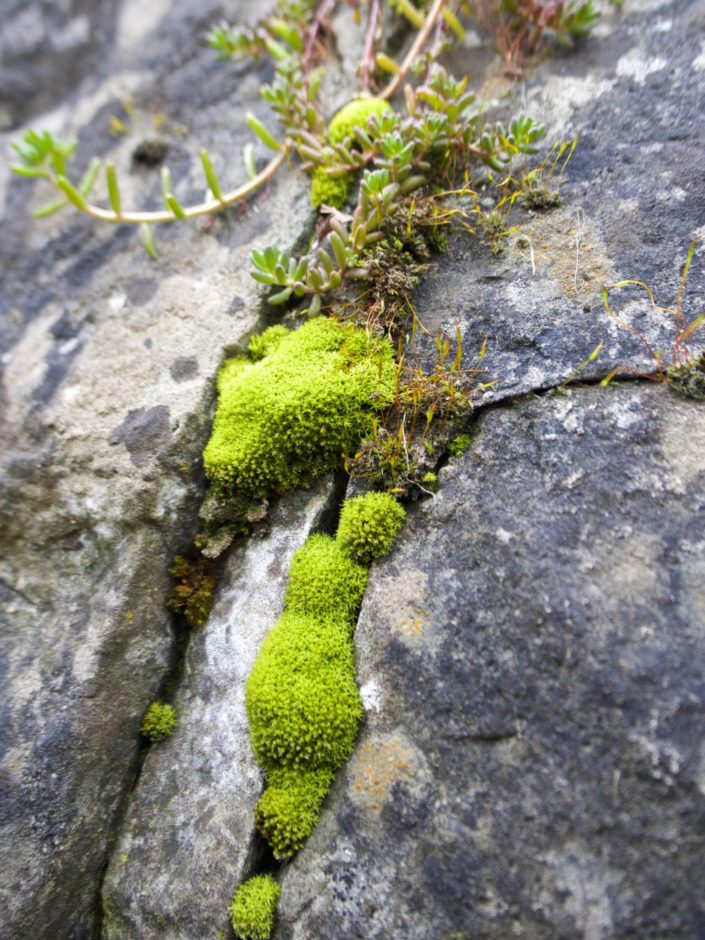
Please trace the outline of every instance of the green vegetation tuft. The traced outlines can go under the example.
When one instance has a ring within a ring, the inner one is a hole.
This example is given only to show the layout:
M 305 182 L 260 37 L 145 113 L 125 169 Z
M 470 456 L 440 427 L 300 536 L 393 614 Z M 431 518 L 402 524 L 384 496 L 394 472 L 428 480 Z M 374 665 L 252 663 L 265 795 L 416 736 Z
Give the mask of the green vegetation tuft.
M 328 129 L 328 139 L 332 144 L 345 143 L 353 138 L 355 126 L 366 131 L 369 118 L 373 116 L 381 116 L 387 113 L 394 113 L 391 105 L 384 99 L 370 97 L 353 100 L 346 105 L 331 119 Z
M 273 352 L 284 338 L 288 336 L 290 332 L 284 325 L 275 325 L 266 329 L 260 334 L 253 336 L 250 341 L 248 347 L 249 357 L 254 361 L 258 361 L 264 358 Z
M 330 769 L 308 771 L 296 769 L 285 769 L 272 772 L 268 778 L 269 784 L 258 802 L 256 810 L 256 821 L 257 827 L 273 848 L 277 857 L 289 857 L 302 847 L 313 831 L 320 815 L 321 807 L 336 773 Z
M 693 359 L 684 364 L 673 366 L 666 371 L 666 380 L 673 389 L 683 395 L 698 400 L 705 400 L 705 352 L 697 358 Z
M 355 680 L 354 653 L 347 621 L 325 620 L 285 612 L 265 640 L 247 683 L 246 704 L 252 746 L 258 760 L 267 773 L 280 767 L 314 769 L 337 769 L 352 753 L 362 709 Z
M 337 535 L 337 541 L 349 556 L 362 564 L 369 564 L 375 559 L 388 553 L 397 534 L 403 525 L 406 514 L 404 509 L 391 494 L 374 492 L 345 501 L 341 515 Z
M 457 457 L 463 455 L 468 450 L 471 445 L 472 441 L 471 435 L 467 433 L 463 433 L 456 436 L 451 442 L 449 446 L 449 452 L 451 456 Z
M 236 935 L 243 940 L 268 940 L 273 930 L 277 903 L 280 892 L 280 887 L 271 875 L 257 875 L 244 882 L 237 890 L 230 907 L 231 922 Z
M 177 721 L 175 709 L 170 705 L 154 701 L 148 708 L 143 718 L 140 731 L 154 743 L 169 737 L 176 727 Z
M 351 175 L 332 176 L 326 172 L 324 167 L 317 167 L 312 174 L 310 197 L 313 208 L 320 208 L 323 204 L 336 208 L 341 208 L 345 203 L 350 193 L 352 180 Z
M 318 476 L 339 463 L 342 454 L 352 451 L 371 429 L 374 416 L 392 401 L 395 369 L 392 347 L 388 340 L 372 337 L 361 329 L 319 317 L 286 336 L 276 333 L 277 343 L 265 342 L 266 355 L 255 364 L 238 358 L 225 363 L 218 376 L 219 397 L 212 435 L 204 451 L 205 469 L 212 482 L 238 487 L 246 495 L 258 498 L 273 490 L 284 492 L 296 486 L 304 475 Z
M 302 548 L 297 551 L 292 561 L 285 603 L 288 612 L 326 620 L 334 619 L 338 623 L 347 625 L 352 633 L 367 581 L 367 570 L 351 558 L 338 543 L 323 535 L 312 535 Z

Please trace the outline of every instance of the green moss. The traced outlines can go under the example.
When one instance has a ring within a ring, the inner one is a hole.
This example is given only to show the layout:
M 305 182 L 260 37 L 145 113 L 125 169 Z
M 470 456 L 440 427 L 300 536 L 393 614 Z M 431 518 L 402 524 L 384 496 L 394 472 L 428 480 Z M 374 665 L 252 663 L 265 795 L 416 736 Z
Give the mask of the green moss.
M 143 718 L 141 726 L 141 732 L 155 742 L 165 739 L 174 731 L 177 721 L 175 709 L 170 705 L 154 701 L 148 708 Z
M 437 492 L 438 482 L 437 474 L 431 471 L 429 471 L 422 476 L 420 482 L 424 488 L 433 493 Z
M 355 126 L 366 130 L 368 119 L 373 116 L 389 113 L 393 110 L 387 101 L 383 99 L 370 97 L 353 100 L 342 108 L 332 119 L 328 128 L 328 140 L 333 144 L 346 142 L 353 137 Z
M 278 343 L 258 362 L 252 364 L 236 358 L 225 363 L 218 377 L 219 398 L 212 435 L 204 452 L 205 469 L 212 482 L 236 486 L 249 497 L 262 497 L 272 490 L 284 492 L 296 486 L 304 475 L 317 476 L 338 464 L 343 453 L 352 451 L 370 430 L 374 415 L 392 401 L 394 380 L 393 349 L 388 341 L 369 336 L 364 330 L 319 317 L 286 336 L 278 335 Z
M 317 167 L 312 174 L 310 196 L 313 207 L 318 208 L 323 204 L 336 208 L 341 208 L 345 203 L 351 190 L 352 178 L 349 174 L 333 177 L 327 173 L 324 167 Z
M 230 918 L 235 933 L 243 940 L 268 940 L 273 930 L 277 903 L 280 892 L 280 887 L 271 875 L 257 875 L 243 883 L 237 890 L 230 907 Z
M 406 515 L 405 511 L 393 496 L 387 493 L 371 493 L 345 501 L 342 511 L 337 534 L 337 541 L 346 553 L 355 560 L 364 564 L 369 564 L 375 559 L 388 553 L 398 532 L 402 526 Z
M 669 385 L 675 390 L 681 394 L 696 400 L 705 400 L 705 352 L 684 365 L 670 367 L 666 373 L 666 377 Z
M 290 568 L 289 583 L 285 603 L 288 612 L 326 620 L 332 619 L 342 624 L 347 624 L 352 632 L 367 582 L 367 570 L 349 557 L 335 541 L 325 535 L 313 535 L 295 554 Z
M 335 772 L 329 769 L 306 771 L 285 769 L 273 772 L 269 778 L 269 784 L 258 802 L 256 812 L 256 823 L 259 830 L 268 841 L 277 860 L 289 857 L 303 846 L 317 824 L 323 802 L 333 781 Z
M 252 746 L 258 760 L 268 774 L 280 767 L 313 769 L 338 768 L 352 753 L 362 709 L 355 680 L 354 653 L 347 624 L 320 620 L 285 612 L 265 640 L 246 685 L 246 706 Z
M 472 436 L 466 433 L 457 435 L 451 442 L 449 446 L 449 452 L 451 456 L 460 456 L 468 450 L 472 441 Z
M 264 358 L 275 350 L 282 340 L 288 336 L 290 331 L 284 325 L 275 325 L 266 329 L 261 333 L 252 337 L 248 346 L 248 350 L 251 360 L 258 361 Z

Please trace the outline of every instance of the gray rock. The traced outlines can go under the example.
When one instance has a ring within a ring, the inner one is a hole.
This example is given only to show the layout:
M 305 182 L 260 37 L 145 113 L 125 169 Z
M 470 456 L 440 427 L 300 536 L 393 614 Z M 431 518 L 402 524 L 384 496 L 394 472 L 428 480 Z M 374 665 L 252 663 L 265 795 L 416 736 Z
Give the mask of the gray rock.
M 368 713 L 364 732 L 308 845 L 284 872 L 277 940 L 426 938 L 693 938 L 705 930 L 705 894 L 700 876 L 705 825 L 702 730 L 705 708 L 702 668 L 705 493 L 705 410 L 662 388 L 623 385 L 527 400 L 514 408 L 489 408 L 478 422 L 471 451 L 442 470 L 438 497 L 415 507 L 390 557 L 374 567 L 356 636 L 359 678 Z
M 200 454 L 209 433 L 216 372 L 226 348 L 260 328 L 261 296 L 248 274 L 248 253 L 278 238 L 293 243 L 307 227 L 310 214 L 304 178 L 285 173 L 266 196 L 242 211 L 217 219 L 209 233 L 196 225 L 166 226 L 156 232 L 158 259 L 149 260 L 132 228 L 104 226 L 68 210 L 41 222 L 30 219 L 30 210 L 52 197 L 43 184 L 11 177 L 6 160 L 0 167 L 0 376 L 0 638 L 2 670 L 2 755 L 0 932 L 6 938 L 89 938 L 100 933 L 100 884 L 122 808 L 145 751 L 138 732 L 141 716 L 176 667 L 176 643 L 166 606 L 171 559 L 193 539 L 203 487 Z M 131 155 L 138 141 L 153 135 L 154 106 L 163 111 L 176 190 L 184 201 L 205 191 L 198 149 L 205 144 L 228 186 L 246 177 L 236 155 L 252 136 L 244 120 L 247 109 L 265 116 L 256 64 L 221 65 L 200 38 L 215 16 L 213 4 L 192 2 L 95 4 L 77 2 L 14 4 L 0 27 L 3 67 L 19 70 L 32 88 L 49 61 L 17 46 L 14 58 L 5 52 L 22 32 L 16 22 L 70 26 L 72 12 L 90 17 L 93 57 L 61 52 L 76 63 L 40 97 L 33 126 L 50 125 L 58 137 L 78 136 L 77 173 L 94 153 L 116 161 L 126 205 L 158 206 L 159 170 L 133 169 Z M 133 105 L 130 133 L 116 140 L 108 132 L 109 119 L 129 96 Z M 21 129 L 0 136 L 2 150 Z M 228 12 L 242 19 L 245 8 L 234 3 Z M 11 123 L 27 112 L 12 105 Z
M 702 3 L 629 4 L 620 15 L 606 11 L 596 34 L 571 53 L 552 58 L 530 72 L 519 87 L 503 79 L 496 62 L 474 73 L 475 83 L 511 117 L 521 111 L 547 123 L 547 144 L 578 137 L 578 144 L 559 185 L 563 207 L 544 212 L 516 209 L 508 222 L 520 228 L 506 238 L 504 254 L 492 256 L 488 239 L 465 237 L 455 240 L 414 297 L 420 321 L 432 334 L 442 328 L 452 340 L 461 329 L 465 365 L 484 370 L 479 381 L 496 383 L 479 397 L 485 403 L 557 385 L 578 374 L 584 378 L 604 375 L 617 366 L 653 374 L 657 364 L 642 341 L 604 312 L 600 288 L 630 277 L 648 283 L 663 308 L 675 305 L 681 267 L 691 240 L 703 236 L 702 204 L 705 197 L 705 153 L 701 145 L 704 123 L 701 102 L 705 84 L 700 37 L 705 20 Z M 676 334 L 673 313 L 653 309 L 645 291 L 632 287 L 611 293 L 612 308 L 670 362 Z M 705 288 L 705 264 L 692 264 L 683 310 L 694 320 Z M 418 332 L 422 354 L 432 359 L 434 339 Z M 457 69 L 473 68 L 473 60 L 458 52 Z M 601 341 L 604 347 L 595 362 L 585 362 Z M 486 354 L 480 364 L 478 354 L 486 340 Z
M 281 500 L 271 515 L 269 534 L 237 548 L 229 557 L 207 625 L 194 634 L 187 653 L 184 672 L 174 704 L 180 725 L 170 739 L 149 750 L 105 879 L 103 937 L 112 940 L 158 936 L 175 940 L 228 935 L 228 907 L 235 889 L 253 860 L 254 808 L 263 788 L 262 778 L 250 748 L 244 704 L 244 685 L 263 639 L 281 613 L 290 559 L 334 502 L 337 493 L 329 480 L 309 492 L 301 491 Z

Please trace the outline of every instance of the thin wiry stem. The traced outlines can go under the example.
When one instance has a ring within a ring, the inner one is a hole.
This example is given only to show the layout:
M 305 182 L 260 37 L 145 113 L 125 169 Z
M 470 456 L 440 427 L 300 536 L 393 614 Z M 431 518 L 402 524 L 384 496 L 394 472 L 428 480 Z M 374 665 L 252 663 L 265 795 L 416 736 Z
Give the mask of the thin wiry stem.
M 335 0 L 325 0 L 317 10 L 312 20 L 308 35 L 303 58 L 303 71 L 305 75 L 308 72 L 312 61 L 317 37 L 325 19 L 331 11 L 335 4 Z
M 289 142 L 287 140 L 282 149 L 265 168 L 245 184 L 223 195 L 221 199 L 212 199 L 194 206 L 183 209 L 184 218 L 191 219 L 211 214 L 245 199 L 254 193 L 274 176 L 286 159 Z M 87 203 L 83 211 L 94 218 L 113 223 L 127 223 L 131 224 L 172 222 L 177 220 L 177 216 L 169 210 L 155 211 L 128 211 L 119 213 Z
M 370 10 L 367 30 L 365 38 L 363 56 L 360 68 L 360 89 L 362 93 L 368 93 L 370 84 L 372 68 L 374 59 L 374 52 L 381 14 L 381 0 L 371 0 Z
M 386 99 L 391 98 L 399 89 L 406 76 L 411 68 L 413 63 L 425 45 L 446 3 L 446 0 L 435 0 L 423 26 L 418 33 L 398 72 L 381 93 L 379 97 Z

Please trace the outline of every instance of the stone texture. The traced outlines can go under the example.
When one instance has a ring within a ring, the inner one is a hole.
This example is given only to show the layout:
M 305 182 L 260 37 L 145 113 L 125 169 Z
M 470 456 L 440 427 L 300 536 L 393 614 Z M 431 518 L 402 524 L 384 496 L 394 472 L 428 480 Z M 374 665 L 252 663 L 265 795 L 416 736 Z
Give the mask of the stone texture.
M 457 69 L 470 67 L 475 85 L 509 118 L 520 110 L 547 124 L 546 144 L 578 137 L 578 144 L 559 186 L 564 205 L 553 211 L 516 211 L 509 221 L 520 228 L 508 237 L 506 253 L 494 258 L 487 240 L 459 238 L 435 266 L 414 299 L 421 322 L 432 333 L 443 328 L 452 339 L 461 329 L 465 364 L 477 367 L 480 347 L 487 341 L 482 380 L 496 383 L 481 396 L 482 403 L 560 384 L 579 370 L 583 377 L 603 375 L 620 365 L 642 372 L 655 372 L 655 363 L 641 340 L 609 318 L 602 305 L 601 287 L 630 277 L 647 282 L 661 306 L 675 305 L 681 266 L 691 240 L 704 237 L 702 206 L 705 199 L 705 154 L 701 145 L 704 123 L 701 105 L 705 83 L 701 37 L 705 16 L 701 3 L 646 4 L 627 3 L 622 13 L 606 11 L 595 35 L 571 52 L 559 54 L 530 71 L 519 89 L 503 78 L 495 60 L 456 53 Z M 611 294 L 613 309 L 670 360 L 675 336 L 673 315 L 653 310 L 645 292 L 631 287 Z M 701 310 L 699 299 L 705 290 L 705 265 L 698 263 L 692 266 L 684 308 L 693 320 Z M 429 359 L 434 349 L 433 338 L 419 332 L 420 348 Z M 601 341 L 605 347 L 594 363 L 584 363 Z M 624 62 L 648 64 L 649 68 L 626 68 Z
M 702 727 L 705 711 L 702 665 L 705 556 L 705 410 L 662 388 L 624 385 L 531 399 L 513 408 L 489 408 L 478 422 L 471 450 L 441 471 L 438 497 L 415 507 L 391 557 L 374 567 L 356 636 L 359 677 L 367 707 L 366 727 L 311 840 L 284 873 L 277 940 L 326 937 L 460 940 L 464 938 L 692 938 L 705 930 L 705 896 L 700 875 L 705 824 Z
M 186 656 L 184 671 L 174 703 L 180 724 L 171 738 L 150 750 L 126 816 L 104 884 L 105 940 L 159 936 L 182 940 L 214 936 L 217 929 L 228 935 L 228 907 L 235 889 L 255 859 L 254 807 L 262 791 L 262 778 L 250 748 L 244 704 L 245 683 L 263 639 L 280 615 L 291 556 L 335 504 L 336 492 L 329 480 L 309 492 L 301 491 L 282 499 L 270 516 L 271 531 L 230 553 L 207 626 L 194 634 Z
M 3 674 L 0 916 L 3 937 L 89 938 L 99 934 L 101 880 L 122 804 L 140 766 L 140 717 L 174 668 L 176 645 L 165 601 L 170 585 L 167 567 L 198 530 L 197 509 L 204 488 L 199 457 L 209 431 L 214 376 L 226 349 L 260 327 L 261 295 L 247 274 L 248 251 L 278 238 L 293 243 L 308 226 L 309 212 L 305 181 L 288 173 L 249 208 L 227 214 L 206 231 L 201 224 L 168 226 L 157 231 L 158 260 L 149 260 L 132 229 L 102 225 L 68 211 L 38 223 L 28 214 L 51 196 L 42 185 L 12 176 L 5 160 L 0 167 L 0 375 L 0 609 Z M 252 135 L 245 123 L 245 110 L 267 115 L 258 89 L 266 73 L 260 65 L 219 65 L 200 37 L 223 8 L 191 1 L 144 3 L 93 4 L 76 2 L 12 4 L 0 25 L 3 68 L 42 94 L 16 94 L 14 82 L 3 82 L 3 103 L 11 113 L 3 127 L 25 120 L 32 97 L 32 124 L 80 141 L 75 163 L 80 171 L 93 153 L 116 161 L 126 205 L 159 205 L 159 169 L 133 166 L 131 154 L 141 140 L 154 136 L 154 116 L 165 115 L 160 131 L 170 145 L 168 159 L 181 199 L 200 198 L 205 188 L 198 151 L 205 144 L 228 185 L 245 178 L 240 152 Z M 80 37 L 76 17 L 87 17 L 92 54 L 83 58 L 80 44 L 54 56 L 37 54 L 60 35 Z M 122 116 L 131 132 L 115 139 L 109 132 L 110 115 Z M 246 7 L 231 1 L 227 13 L 242 20 Z M 22 127 L 0 136 L 3 152 Z M 132 101 L 131 119 L 122 103 Z

